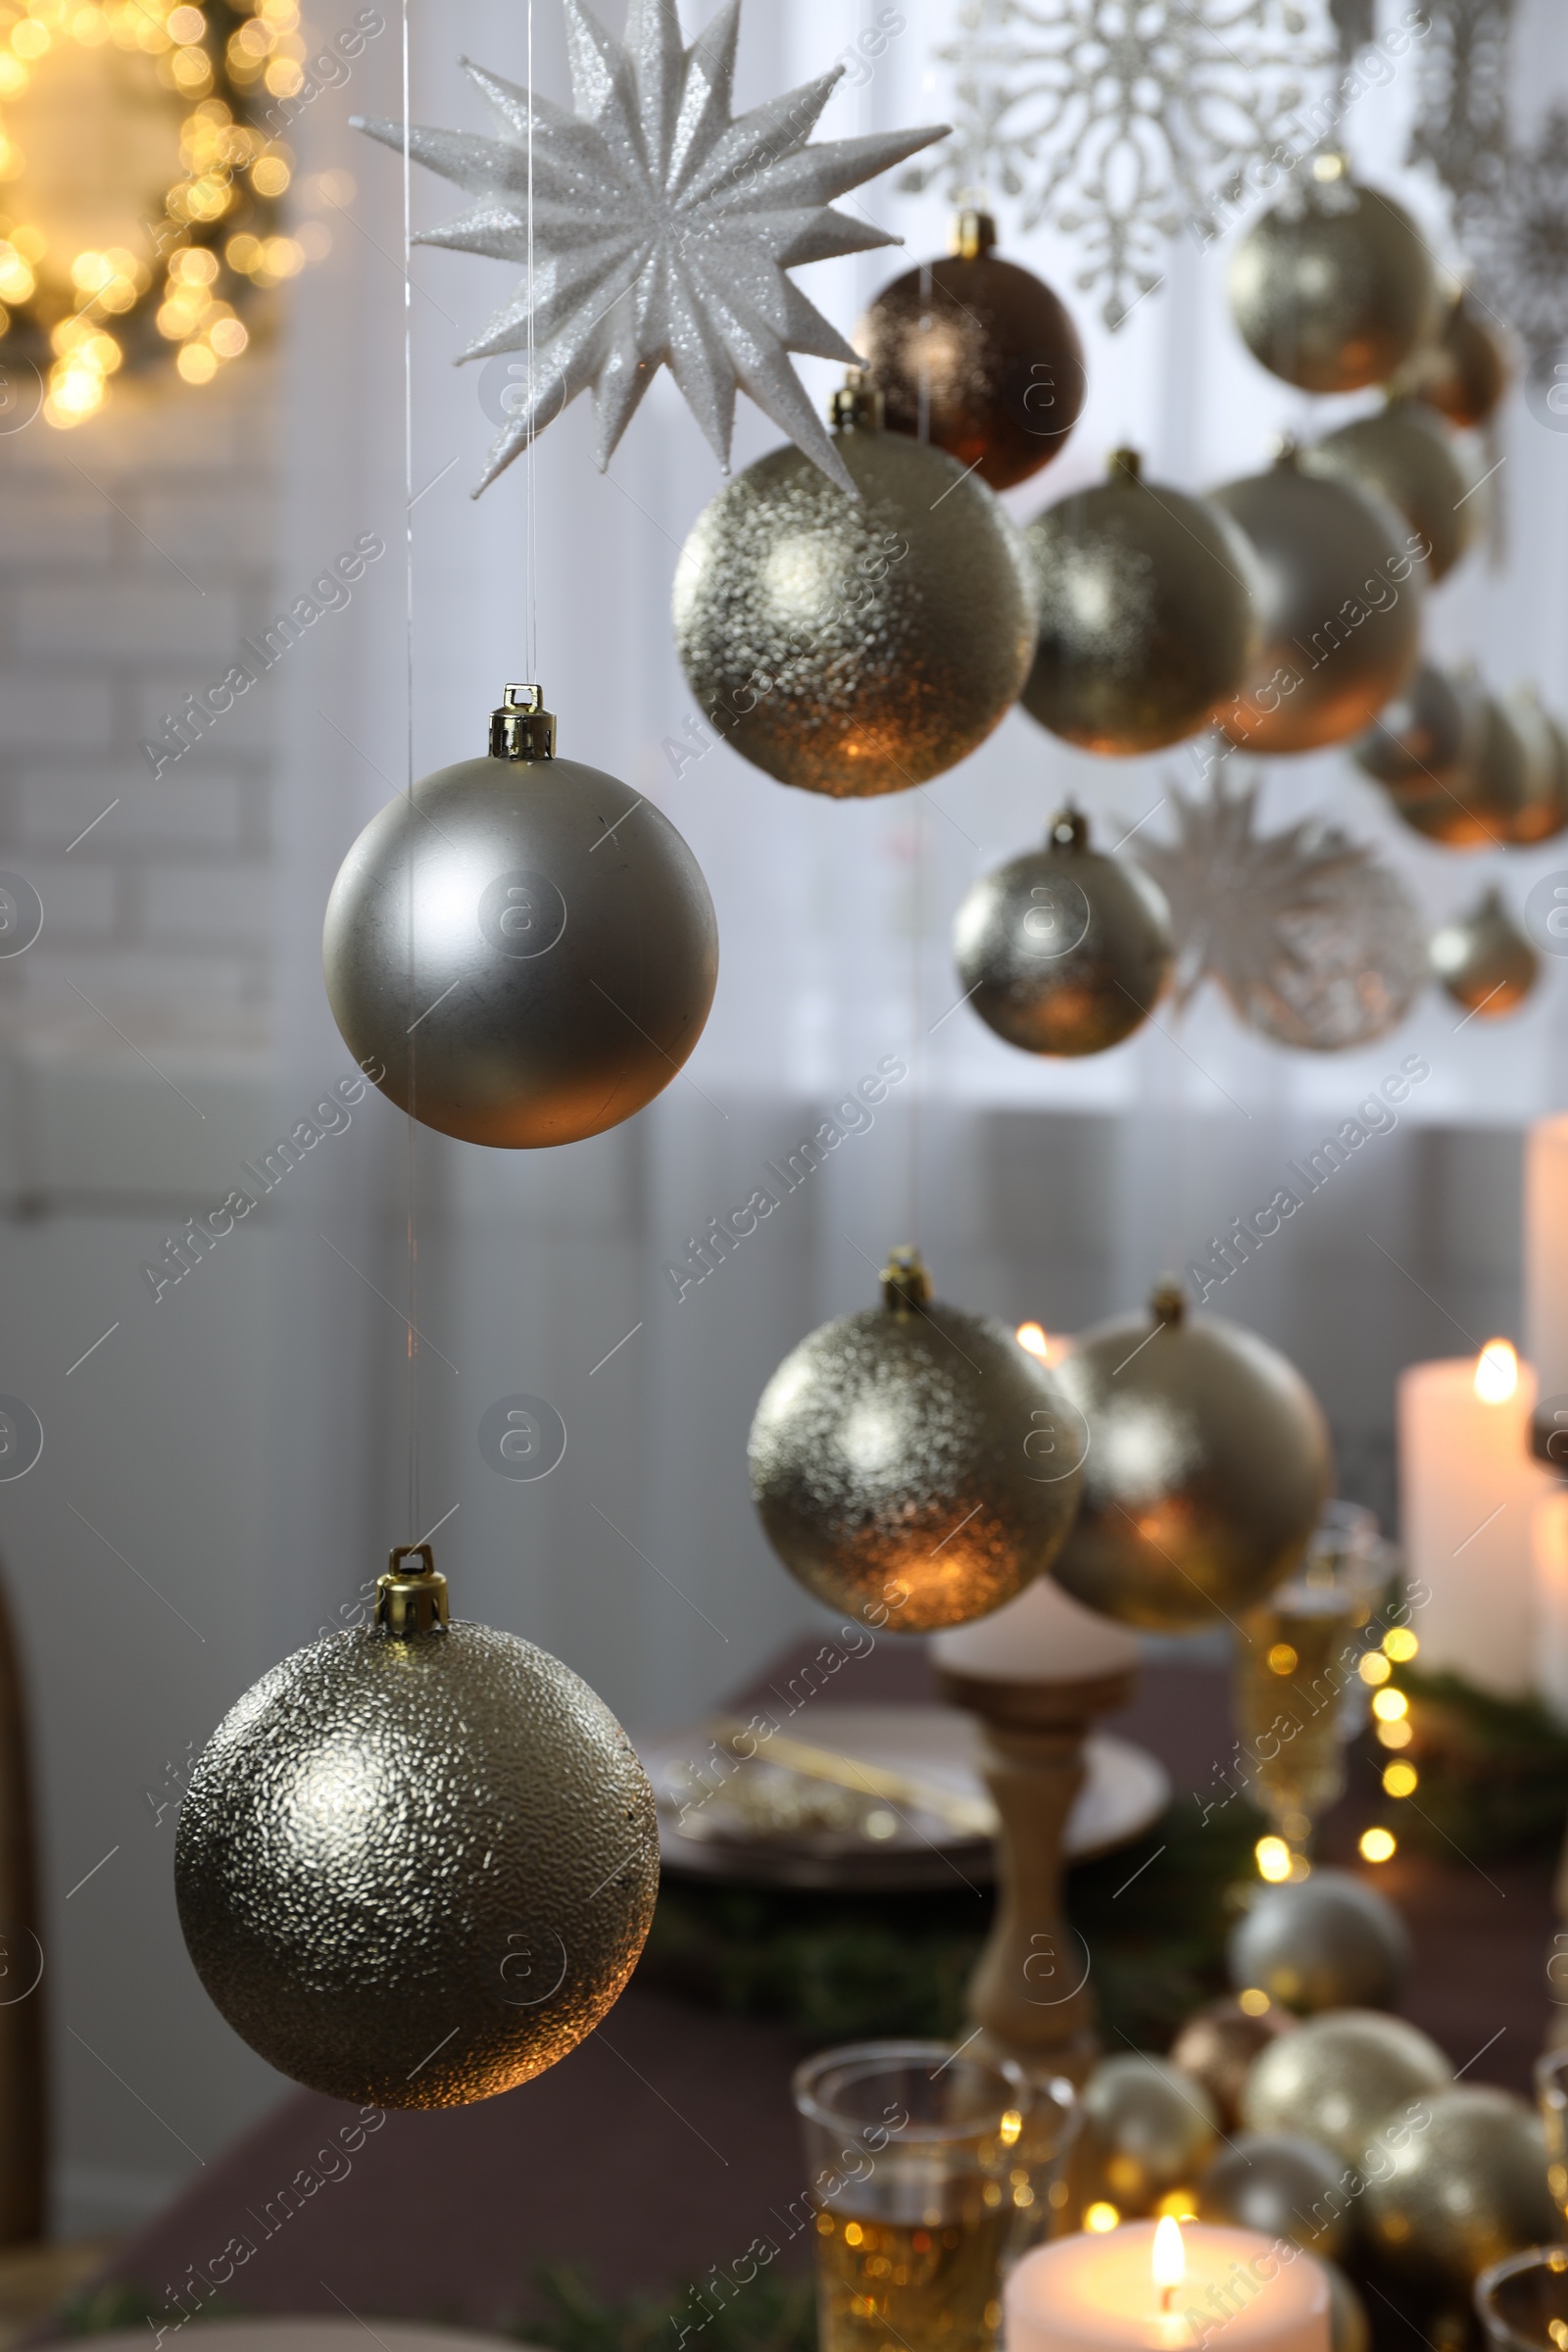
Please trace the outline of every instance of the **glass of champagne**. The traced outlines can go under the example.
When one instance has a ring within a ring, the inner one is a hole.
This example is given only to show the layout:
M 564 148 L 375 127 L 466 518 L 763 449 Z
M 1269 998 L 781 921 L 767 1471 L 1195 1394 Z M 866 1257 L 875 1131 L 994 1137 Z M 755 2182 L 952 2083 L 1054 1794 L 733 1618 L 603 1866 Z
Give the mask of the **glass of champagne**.
M 995 2063 L 936 2041 L 887 2041 L 833 2048 L 803 2064 L 793 2082 L 810 2174 L 808 2196 L 814 2210 L 821 2352 L 990 2352 L 1001 2341 L 1003 2278 L 1013 2260 L 1049 2232 L 1064 2202 L 1059 2174 L 1080 2121 L 1076 2096 L 1064 2080 L 1034 2083 L 1015 2065 Z
M 1481 2274 L 1474 2290 L 1475 2305 L 1493 2352 L 1564 2352 L 1568 2344 L 1568 2245 L 1529 2249 L 1507 2257 Z

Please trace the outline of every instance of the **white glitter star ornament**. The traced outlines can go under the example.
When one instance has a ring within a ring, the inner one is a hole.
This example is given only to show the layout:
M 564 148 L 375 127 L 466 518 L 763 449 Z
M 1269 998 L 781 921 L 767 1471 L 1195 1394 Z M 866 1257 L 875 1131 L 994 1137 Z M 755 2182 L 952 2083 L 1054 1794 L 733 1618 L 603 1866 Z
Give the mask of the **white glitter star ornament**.
M 526 279 L 462 358 L 526 353 L 512 418 L 489 453 L 481 490 L 583 389 L 595 389 L 600 468 L 605 468 L 659 366 L 665 364 L 727 471 L 738 386 L 846 492 L 855 488 L 788 356 L 793 350 L 855 364 L 856 352 L 784 272 L 804 264 L 903 242 L 832 208 L 832 200 L 946 135 L 946 125 L 808 145 L 842 67 L 735 120 L 731 113 L 740 0 L 728 0 L 689 49 L 684 48 L 674 0 L 630 0 L 624 44 L 615 45 L 578 0 L 564 0 L 575 114 L 463 60 L 498 119 L 500 138 L 415 126 L 410 151 L 474 199 L 468 212 L 417 241 L 529 265 L 529 125 L 532 129 L 533 284 Z M 402 124 L 357 118 L 358 127 L 402 152 Z

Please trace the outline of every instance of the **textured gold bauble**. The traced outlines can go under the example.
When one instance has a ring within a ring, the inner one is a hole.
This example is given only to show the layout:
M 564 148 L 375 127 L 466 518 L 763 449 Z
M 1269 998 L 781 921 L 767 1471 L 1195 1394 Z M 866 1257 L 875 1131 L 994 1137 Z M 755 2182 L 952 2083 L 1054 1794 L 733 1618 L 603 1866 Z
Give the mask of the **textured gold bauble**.
M 1540 976 L 1540 956 L 1528 937 L 1515 925 L 1499 890 L 1493 885 L 1468 913 L 1448 919 L 1433 936 L 1430 952 L 1433 969 L 1445 990 L 1465 1011 L 1483 1019 L 1502 1018 L 1516 1009 L 1532 993 Z
M 1233 2132 L 1239 2124 L 1241 2095 L 1251 2069 L 1260 2052 L 1294 2027 L 1295 2019 L 1272 2002 L 1244 2006 L 1236 1997 L 1225 1997 L 1205 2005 L 1190 2018 L 1170 2049 L 1170 2060 L 1182 2073 L 1200 2082 L 1213 2102 L 1225 2132 Z
M 650 1925 L 659 1878 L 654 1795 L 633 1748 L 608 1708 L 573 1672 L 522 1640 L 479 1626 L 454 1623 L 397 1637 L 384 1626 L 328 1637 L 283 1660 L 237 1703 L 200 1756 L 178 1821 L 174 1872 L 181 1929 L 204 1986 L 235 2032 L 281 2073 L 331 2097 L 390 2107 L 441 2107 L 472 2102 L 523 2083 L 568 2053 L 602 2019 L 627 1982 Z
M 1100 2062 L 1082 2092 L 1085 2124 L 1081 2162 L 1090 2192 L 1106 2196 L 1126 2219 L 1145 2215 L 1169 2191 L 1193 2187 L 1211 2155 L 1217 2134 L 1217 2119 L 1205 2092 L 1163 2060 L 1125 2052 Z
M 1083 351 L 1071 316 L 1052 288 L 1029 271 L 994 254 L 997 230 L 988 215 L 967 211 L 958 216 L 950 257 L 901 275 L 878 294 L 858 329 L 855 346 L 865 357 L 867 379 L 885 396 L 887 428 L 929 441 L 971 468 L 995 491 L 1010 487 L 1036 472 L 1057 455 L 1081 413 L 1087 389 Z
M 1117 451 L 1103 483 L 1071 494 L 1037 516 L 1025 531 L 1038 596 L 1038 647 L 1022 697 L 1025 710 L 1048 730 L 1098 755 L 1137 755 L 1168 746 L 1200 731 L 1217 706 L 1238 693 L 1258 646 L 1257 579 L 1246 546 L 1230 519 L 1206 501 L 1144 479 L 1136 452 Z
M 1349 2238 L 1349 2203 L 1342 2187 L 1343 2167 L 1339 2158 L 1319 2143 L 1293 2135 L 1243 2134 L 1217 2155 L 1198 2185 L 1200 2219 L 1245 2228 L 1332 2260 L 1344 2250 Z
M 1529 695 L 1488 696 L 1460 671 L 1447 679 L 1468 713 L 1466 750 L 1451 767 L 1411 759 L 1404 772 L 1388 780 L 1389 796 L 1397 815 L 1415 831 L 1451 849 L 1529 847 L 1552 838 L 1568 825 L 1568 754 L 1559 731 Z M 1391 767 L 1399 763 L 1385 736 L 1382 747 Z M 1429 708 L 1437 709 L 1436 696 L 1428 695 Z
M 1286 2007 L 1306 2013 L 1345 2008 L 1393 2008 L 1410 1964 L 1410 1940 L 1400 1916 L 1385 1896 L 1348 1872 L 1319 1868 L 1305 1881 L 1260 1889 L 1230 1936 L 1226 1962 L 1237 1989 L 1255 1988 Z
M 1005 1042 L 1033 1054 L 1068 1056 L 1102 1053 L 1140 1028 L 1168 984 L 1174 956 L 1169 910 L 1159 887 L 1132 861 L 1092 851 L 1087 820 L 1075 809 L 1054 818 L 1045 849 L 1014 859 L 973 885 L 956 913 L 954 938 L 958 975 L 972 1009 Z
M 1348 2010 L 1312 2017 L 1259 2057 L 1243 2097 L 1243 2118 L 1250 2132 L 1299 2135 L 1328 2147 L 1346 2164 L 1360 2168 L 1392 2118 L 1396 2131 L 1408 2108 L 1446 2088 L 1452 2082 L 1452 2068 L 1429 2036 L 1404 2021 L 1376 2012 Z
M 860 493 L 848 497 L 797 447 L 771 453 L 728 484 L 698 518 L 675 570 L 674 624 L 685 673 L 710 723 L 737 752 L 782 783 L 836 797 L 873 797 L 919 785 L 963 760 L 998 725 L 1020 692 L 1034 648 L 1034 592 L 1018 534 L 989 488 L 945 452 L 878 428 L 879 397 L 860 390 L 836 403 L 834 446 Z
M 1312 176 L 1260 219 L 1235 248 L 1227 274 L 1231 308 L 1238 327 L 1253 356 L 1275 375 L 1313 393 L 1347 392 L 1384 381 L 1430 336 L 1439 317 L 1438 283 L 1430 249 L 1410 215 L 1393 199 L 1351 180 L 1338 156 L 1315 158 Z
M 492 722 L 492 756 L 441 769 L 381 808 L 346 855 L 327 903 L 322 958 L 333 1017 L 356 1058 L 394 1102 L 428 1126 L 470 1143 L 516 1149 L 563 1145 L 601 1133 L 628 1119 L 670 1083 L 701 1038 L 716 986 L 718 948 L 714 911 L 701 869 L 681 835 L 650 801 L 611 775 L 553 756 L 554 726 L 536 687 L 513 687 Z
M 1056 1374 L 1069 1402 L 1083 1415 L 1090 1439 L 1079 1516 L 1053 1568 L 1057 1582 L 1086 1605 L 1134 1626 L 1173 1632 L 1212 1622 L 1260 1598 L 1282 1580 L 1306 1544 L 1330 1487 L 1330 1443 L 1324 1417 L 1310 1390 L 1285 1358 L 1252 1334 L 1226 1320 L 1187 1313 L 1181 1291 L 1173 1284 L 1156 1290 L 1148 1315 L 1102 1323 L 1080 1338 Z
M 884 1272 L 884 1305 L 825 1324 L 803 1341 L 775 1371 L 759 1403 L 748 1446 L 752 1491 L 767 1538 L 785 1565 L 819 1600 L 874 1625 L 909 1634 L 963 1624 L 1001 1607 L 1051 1565 L 1077 1504 L 1084 1434 L 1051 1373 L 998 1322 L 931 1302 L 929 1280 L 915 1252 L 901 1250 Z
M 1234 704 L 1216 712 L 1216 721 L 1232 743 L 1264 755 L 1310 751 L 1359 734 L 1409 680 L 1419 661 L 1421 620 L 1418 555 L 1402 516 L 1373 493 L 1302 471 L 1295 450 L 1287 450 L 1267 472 L 1229 484 L 1211 496 L 1244 531 L 1263 573 L 1261 647 Z
M 1462 459 L 1458 447 L 1435 410 L 1416 400 L 1401 399 L 1390 402 L 1380 413 L 1353 420 L 1300 451 L 1302 470 L 1374 491 L 1400 513 L 1428 551 L 1421 560 L 1429 582 L 1441 581 L 1475 542 L 1486 516 L 1476 495 L 1480 476 Z
M 1364 2202 L 1368 2238 L 1396 2276 L 1431 2295 L 1434 2286 L 1464 2299 L 1482 2270 L 1512 2253 L 1559 2238 L 1562 2224 L 1545 2185 L 1545 2148 L 1539 2119 L 1517 2095 L 1487 2086 L 1460 2084 L 1428 2097 L 1426 2126 L 1389 2148 L 1387 2159 L 1369 2173 Z
M 1497 326 L 1468 293 L 1462 292 L 1449 304 L 1433 338 L 1420 344 L 1390 381 L 1390 391 L 1425 401 L 1458 428 L 1481 426 L 1494 415 L 1507 389 L 1512 371 L 1509 355 Z

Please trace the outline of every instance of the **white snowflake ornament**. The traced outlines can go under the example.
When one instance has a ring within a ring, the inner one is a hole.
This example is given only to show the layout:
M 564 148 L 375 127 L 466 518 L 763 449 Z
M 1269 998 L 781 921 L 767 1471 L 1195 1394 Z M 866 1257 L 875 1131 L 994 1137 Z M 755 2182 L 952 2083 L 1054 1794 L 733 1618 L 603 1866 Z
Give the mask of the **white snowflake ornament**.
M 575 114 L 463 60 L 500 123 L 499 138 L 414 126 L 410 152 L 473 198 L 469 211 L 417 241 L 529 265 L 529 139 L 532 135 L 533 284 L 526 279 L 462 358 L 529 354 L 515 413 L 493 446 L 479 487 L 486 488 L 538 432 L 590 384 L 596 395 L 599 466 L 605 468 L 657 369 L 665 364 L 727 471 L 737 387 L 741 388 L 846 492 L 855 487 L 787 355 L 803 352 L 855 364 L 858 355 L 785 273 L 796 266 L 903 242 L 900 238 L 832 209 L 832 200 L 946 135 L 946 125 L 808 145 L 842 67 L 735 120 L 731 113 L 740 0 L 728 0 L 690 48 L 683 47 L 675 0 L 630 0 L 624 44 L 612 42 L 579 0 L 564 0 Z M 403 124 L 360 118 L 355 125 L 402 152 Z

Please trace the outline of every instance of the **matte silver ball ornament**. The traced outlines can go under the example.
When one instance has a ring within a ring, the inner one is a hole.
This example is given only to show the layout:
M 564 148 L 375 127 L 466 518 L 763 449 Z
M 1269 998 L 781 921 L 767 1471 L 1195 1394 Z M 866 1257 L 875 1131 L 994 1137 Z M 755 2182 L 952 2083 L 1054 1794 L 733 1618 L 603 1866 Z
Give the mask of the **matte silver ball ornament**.
M 1338 2156 L 1319 2143 L 1291 2134 L 1243 2133 L 1217 2155 L 1198 2185 L 1200 2219 L 1249 2229 L 1274 2239 L 1283 2239 L 1329 2260 L 1342 2254 L 1350 2239 L 1350 2202 L 1342 2185 L 1343 2166 Z
M 1403 2020 L 1373 2011 L 1344 2010 L 1311 2017 L 1258 2057 L 1243 2097 L 1243 2120 L 1251 2132 L 1299 2135 L 1328 2147 L 1347 2165 L 1361 2168 L 1386 2125 L 1396 2132 L 1421 2105 L 1452 2082 L 1452 2068 L 1434 2041 Z
M 1005 1042 L 1030 1053 L 1072 1057 L 1106 1051 L 1139 1029 L 1168 985 L 1175 954 L 1168 906 L 1158 886 L 1131 860 L 1091 850 L 1087 819 L 1070 808 L 1054 818 L 1044 849 L 1018 858 L 975 883 L 958 909 L 953 939 L 958 975 L 973 1010 Z
M 626 1984 L 649 1928 L 658 1886 L 658 1828 L 653 1791 L 629 1740 L 592 1690 L 558 1660 L 506 1632 L 446 1621 L 446 1589 L 423 1546 L 397 1553 L 379 1588 L 376 1626 L 325 1638 L 282 1660 L 234 1706 L 199 1757 L 178 1820 L 174 1860 L 177 1908 L 190 1956 L 209 1994 L 236 2033 L 281 2073 L 328 2096 L 389 2108 L 468 2104 L 523 2083 L 567 2054 L 603 2018 Z
M 1354 419 L 1300 451 L 1302 469 L 1374 492 L 1400 513 L 1426 550 L 1421 562 L 1428 581 L 1443 580 L 1476 541 L 1485 520 L 1483 504 L 1476 496 L 1481 477 L 1463 461 L 1459 446 L 1435 411 L 1419 400 L 1396 399 L 1375 415 Z
M 1261 1889 L 1230 1935 L 1227 1950 L 1228 1973 L 1237 1989 L 1257 1988 L 1285 2007 L 1307 2013 L 1345 2008 L 1387 2009 L 1396 2005 L 1410 1960 L 1410 1938 L 1397 1910 L 1384 1895 L 1348 1872 L 1318 1867 L 1306 1880 Z
M 1363 2164 L 1367 2181 L 1364 2203 L 1367 2234 L 1382 2260 L 1404 2282 L 1431 2294 L 1434 2286 L 1464 2299 L 1483 2269 L 1512 2253 L 1559 2238 L 1562 2223 L 1546 2186 L 1545 2149 L 1540 2121 L 1522 2099 L 1502 2089 L 1458 2083 L 1429 2094 L 1417 2129 L 1383 2132 L 1383 2145 Z
M 879 1308 L 839 1318 L 811 1333 L 782 1361 L 760 1397 L 748 1444 L 752 1492 L 766 1537 L 786 1567 L 815 1597 L 867 1623 L 909 1634 L 964 1624 L 1003 1606 L 1051 1565 L 1078 1502 L 1084 1433 L 1052 1374 L 998 1322 L 932 1302 L 928 1274 L 914 1251 L 893 1252 Z
M 1035 619 L 1032 582 L 1018 533 L 991 490 L 945 451 L 881 428 L 881 396 L 854 383 L 834 400 L 835 446 L 860 496 L 849 497 L 799 448 L 770 453 L 727 484 L 695 523 L 676 569 L 673 606 L 676 642 L 686 676 L 710 724 L 738 753 L 780 782 L 835 797 L 871 797 L 909 789 L 957 764 L 992 733 L 1019 695 L 1032 657 Z
M 1125 2218 L 1147 2214 L 1166 2194 L 1183 2186 L 1191 2190 L 1209 2159 L 1218 2133 L 1218 2119 L 1205 2091 L 1164 2060 L 1124 2051 L 1100 2062 L 1083 2089 L 1084 2138 L 1079 2162 L 1095 2193 L 1104 2193 Z
M 535 687 L 512 687 L 492 723 L 491 756 L 439 770 L 380 809 L 348 852 L 328 898 L 322 949 L 327 994 L 343 1039 L 385 1095 L 427 1126 L 470 1143 L 512 1148 L 556 1147 L 601 1133 L 630 1118 L 667 1086 L 700 1040 L 717 984 L 717 928 L 706 881 L 684 838 L 652 803 L 608 773 L 554 757 L 554 725 Z
M 1254 1335 L 1221 1318 L 1189 1314 L 1180 1286 L 1164 1283 L 1154 1292 L 1148 1314 L 1099 1325 L 1080 1338 L 1055 1374 L 1067 1398 L 1083 1417 L 1090 1436 L 1080 1512 L 1052 1569 L 1058 1583 L 1087 1606 L 1140 1628 L 1177 1632 L 1235 1614 L 1275 1588 L 1302 1551 L 1330 1489 L 1330 1442 L 1316 1397 L 1288 1361 Z
M 1279 377 L 1312 393 L 1343 393 L 1386 380 L 1440 326 L 1439 283 L 1431 251 L 1411 216 L 1396 201 L 1351 179 L 1342 157 L 1325 153 L 1313 159 L 1311 175 L 1298 182 L 1247 232 L 1231 255 L 1227 286 L 1235 321 L 1254 359 Z

